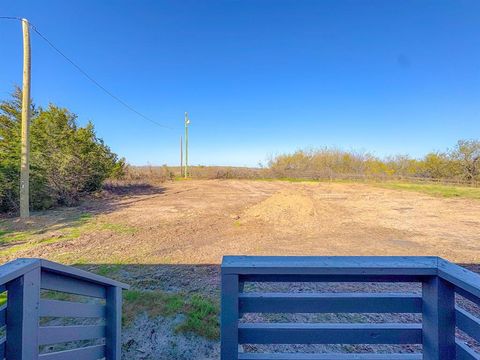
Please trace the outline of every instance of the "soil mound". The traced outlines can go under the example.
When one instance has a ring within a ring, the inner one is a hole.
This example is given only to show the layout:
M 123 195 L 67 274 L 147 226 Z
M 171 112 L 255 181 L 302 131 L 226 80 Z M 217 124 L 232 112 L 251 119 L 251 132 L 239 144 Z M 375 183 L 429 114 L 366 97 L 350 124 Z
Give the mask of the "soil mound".
M 259 220 L 279 226 L 283 227 L 296 226 L 300 224 L 310 224 L 316 217 L 316 210 L 312 198 L 305 193 L 297 191 L 283 191 L 273 195 L 265 200 L 247 209 L 242 218 L 245 222 L 254 219 Z

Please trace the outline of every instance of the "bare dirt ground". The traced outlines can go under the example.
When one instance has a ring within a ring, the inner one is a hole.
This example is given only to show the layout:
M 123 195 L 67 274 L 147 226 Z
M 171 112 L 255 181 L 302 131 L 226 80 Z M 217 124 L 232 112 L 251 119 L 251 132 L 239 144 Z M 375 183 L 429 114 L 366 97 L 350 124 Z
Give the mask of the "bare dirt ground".
M 438 255 L 459 263 L 478 263 L 480 259 L 480 200 L 438 198 L 413 192 L 383 189 L 363 184 L 327 183 L 294 183 L 275 181 L 206 180 L 202 181 L 181 181 L 168 183 L 162 188 L 147 187 L 108 196 L 102 199 L 88 202 L 79 208 L 49 212 L 33 217 L 30 227 L 43 229 L 42 234 L 45 238 L 57 235 L 64 224 L 68 225 L 69 212 L 85 211 L 95 214 L 96 222 L 112 224 L 112 231 L 87 231 L 74 239 L 42 245 L 16 253 L 15 256 L 39 256 L 71 262 L 112 263 L 149 264 L 219 264 L 223 254 L 300 255 Z M 115 231 L 115 224 L 131 231 Z
M 161 290 L 188 294 L 195 293 L 219 297 L 219 265 L 224 254 L 271 255 L 438 255 L 477 271 L 480 260 L 480 201 L 471 199 L 434 197 L 414 192 L 385 189 L 366 184 L 348 183 L 297 183 L 277 181 L 217 180 L 192 180 L 165 183 L 161 187 L 137 186 L 118 188 L 97 199 L 93 199 L 76 208 L 62 209 L 36 214 L 27 225 L 10 219 L 1 223 L 7 231 L 28 230 L 31 238 L 6 243 L 0 247 L 0 258 L 5 261 L 18 257 L 42 257 L 65 263 L 80 265 L 90 270 L 102 269 L 103 264 L 121 264 L 119 271 L 103 274 L 115 277 L 143 290 Z M 124 334 L 125 359 L 188 359 L 195 353 L 199 359 L 218 359 L 219 343 L 192 336 L 176 335 L 172 327 L 176 319 L 149 319 L 142 316 Z M 351 291 L 363 291 L 352 287 Z

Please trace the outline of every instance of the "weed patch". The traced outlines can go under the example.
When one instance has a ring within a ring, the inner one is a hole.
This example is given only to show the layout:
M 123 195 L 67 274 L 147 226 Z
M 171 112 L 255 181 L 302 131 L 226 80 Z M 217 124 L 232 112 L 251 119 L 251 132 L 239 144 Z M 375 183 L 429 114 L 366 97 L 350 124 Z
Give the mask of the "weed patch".
M 137 315 L 145 312 L 151 317 L 156 317 L 161 316 L 166 317 L 181 314 L 185 315 L 185 319 L 176 329 L 177 332 L 184 333 L 193 333 L 211 339 L 219 339 L 219 306 L 210 299 L 197 295 L 189 297 L 179 294 L 170 294 L 158 291 L 150 291 L 130 290 L 124 292 L 123 321 L 124 326 L 131 324 Z
M 171 316 L 177 314 L 184 306 L 184 299 L 181 295 L 175 294 L 168 294 L 156 291 L 154 292 L 135 290 L 124 291 L 123 323 L 126 325 L 130 324 L 139 313 L 147 312 L 149 316 L 153 317 L 162 316 Z
M 186 317 L 185 321 L 176 328 L 177 332 L 192 332 L 209 339 L 219 339 L 219 322 L 218 318 L 219 314 L 218 306 L 210 300 L 195 294 L 188 302 L 186 305 L 185 313 Z

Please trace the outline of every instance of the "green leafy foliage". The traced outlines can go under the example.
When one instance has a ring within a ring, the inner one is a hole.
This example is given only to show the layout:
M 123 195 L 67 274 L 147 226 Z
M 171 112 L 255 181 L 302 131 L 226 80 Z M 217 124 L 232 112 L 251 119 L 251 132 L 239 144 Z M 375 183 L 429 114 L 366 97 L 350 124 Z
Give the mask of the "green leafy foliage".
M 77 116 L 66 109 L 51 104 L 45 109 L 32 106 L 31 111 L 30 142 L 30 203 L 34 209 L 44 209 L 59 205 L 74 205 L 85 194 L 98 190 L 107 177 L 122 176 L 125 165 L 125 159 L 120 159 L 104 144 L 103 140 L 97 137 L 92 122 L 83 127 L 77 125 Z M 0 212 L 13 212 L 18 211 L 20 159 L 21 101 L 21 91 L 17 88 L 13 94 L 11 99 L 0 103 Z

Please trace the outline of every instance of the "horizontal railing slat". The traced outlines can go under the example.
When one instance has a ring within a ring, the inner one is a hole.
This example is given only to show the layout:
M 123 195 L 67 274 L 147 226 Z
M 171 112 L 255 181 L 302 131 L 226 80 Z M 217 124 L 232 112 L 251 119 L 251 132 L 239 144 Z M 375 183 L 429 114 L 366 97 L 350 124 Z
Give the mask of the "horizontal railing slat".
M 458 287 L 459 286 L 455 286 L 455 292 L 463 297 L 464 297 L 479 306 L 480 306 L 480 298 L 463 289 Z
M 50 272 L 54 272 L 59 274 L 68 276 L 70 278 L 77 278 L 77 279 L 95 283 L 102 285 L 114 286 L 119 287 L 124 289 L 128 289 L 129 285 L 122 283 L 112 279 L 89 272 L 73 267 L 64 265 L 46 260 L 41 258 L 41 264 L 42 268 L 47 270 Z
M 272 274 L 248 274 L 244 275 L 240 275 L 240 281 L 247 282 L 422 282 L 428 277 L 424 275 L 357 275 L 339 275 L 333 274 L 329 275 L 291 274 L 280 275 Z
M 422 360 L 422 354 L 347 354 L 343 353 L 321 354 L 297 353 L 239 353 L 239 360 Z
M 433 276 L 437 274 L 437 257 L 418 257 L 386 256 L 382 257 L 368 256 L 224 256 L 222 264 L 222 273 L 227 274 L 238 274 L 242 275 L 251 274 L 273 274 L 277 275 L 294 274 L 340 275 L 338 274 L 349 275 L 428 275 Z
M 59 317 L 105 317 L 106 307 L 103 305 L 84 303 L 72 302 L 66 301 L 50 300 L 46 300 L 42 299 L 40 302 L 40 307 L 39 312 L 40 316 Z
M 480 360 L 480 355 L 474 351 L 463 342 L 461 341 L 456 341 L 456 360 Z
M 105 337 L 105 326 L 87 325 L 81 325 L 77 326 L 48 326 L 39 328 L 39 345 L 43 345 L 59 343 L 72 341 L 83 340 L 87 340 Z
M 58 291 L 80 295 L 95 297 L 100 298 L 105 298 L 105 287 L 97 284 L 78 279 L 47 271 L 42 271 L 41 284 L 42 289 Z
M 421 324 L 334 324 L 302 323 L 241 323 L 238 327 L 240 344 L 418 344 L 422 343 L 422 328 Z
M 420 295 L 410 294 L 390 294 L 368 293 L 255 293 L 240 293 L 239 299 L 240 312 L 245 313 L 359 313 L 420 313 L 422 310 L 422 299 Z
M 105 356 L 105 345 L 97 345 L 93 346 L 79 348 L 57 352 L 42 354 L 41 353 L 38 360 L 73 360 L 71 359 L 80 360 L 97 360 Z
M 480 342 L 480 320 L 468 312 L 456 306 L 456 324 L 459 329 L 463 331 L 476 340 Z

